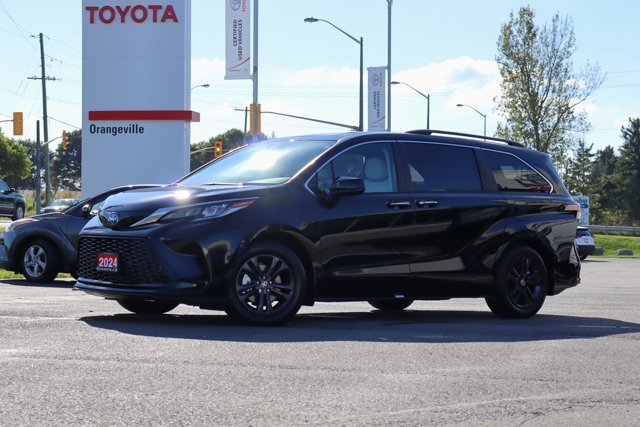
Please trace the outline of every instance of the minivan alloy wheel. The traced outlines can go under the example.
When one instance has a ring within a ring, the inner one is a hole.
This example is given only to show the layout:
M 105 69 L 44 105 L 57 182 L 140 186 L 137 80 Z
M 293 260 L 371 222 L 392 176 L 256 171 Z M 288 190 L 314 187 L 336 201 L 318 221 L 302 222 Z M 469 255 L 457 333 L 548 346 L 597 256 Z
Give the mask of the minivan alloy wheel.
M 547 270 L 543 260 L 535 250 L 529 247 L 521 246 L 516 246 L 503 255 L 496 275 L 493 294 L 485 299 L 490 309 L 496 314 L 503 317 L 510 317 L 523 318 L 532 316 L 539 311 L 546 297 L 548 283 Z
M 236 272 L 232 292 L 230 296 L 231 314 L 251 323 L 264 324 L 270 324 L 279 323 L 295 315 L 301 304 L 302 289 L 304 288 L 304 270 L 300 262 L 295 255 L 286 248 L 277 246 L 272 249 L 261 249 L 254 250 L 244 258 Z
M 276 256 L 270 255 L 263 255 L 259 257 L 254 257 L 246 261 L 241 268 L 236 283 L 236 291 L 240 300 L 249 308 L 260 314 L 268 315 L 273 311 L 287 304 L 292 297 L 294 284 L 291 269 L 283 260 Z
M 507 281 L 509 297 L 513 304 L 520 309 L 526 309 L 540 299 L 543 287 L 540 268 L 532 258 L 524 256 L 517 260 L 512 266 Z

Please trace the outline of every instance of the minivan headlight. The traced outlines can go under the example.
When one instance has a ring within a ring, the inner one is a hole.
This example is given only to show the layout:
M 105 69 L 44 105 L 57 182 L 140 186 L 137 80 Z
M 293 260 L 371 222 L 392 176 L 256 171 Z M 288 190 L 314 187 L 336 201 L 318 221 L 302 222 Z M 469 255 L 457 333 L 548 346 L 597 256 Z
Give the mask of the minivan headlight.
M 195 220 L 200 219 L 209 219 L 222 217 L 238 211 L 252 205 L 258 198 L 251 199 L 231 200 L 168 208 L 157 209 L 153 214 L 132 225 L 132 227 L 137 227 L 157 222 L 163 223 L 190 218 Z

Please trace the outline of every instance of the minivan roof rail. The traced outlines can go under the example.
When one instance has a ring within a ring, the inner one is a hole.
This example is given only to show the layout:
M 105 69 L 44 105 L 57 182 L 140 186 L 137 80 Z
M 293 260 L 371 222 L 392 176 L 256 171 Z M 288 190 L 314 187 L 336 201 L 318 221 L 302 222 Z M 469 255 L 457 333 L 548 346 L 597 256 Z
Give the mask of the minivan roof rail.
M 484 136 L 472 134 L 449 131 L 426 129 L 419 129 L 417 130 L 413 130 L 405 132 L 409 134 L 432 135 L 439 135 L 456 136 L 483 140 L 487 141 L 498 142 L 513 146 L 526 148 L 524 145 L 515 141 L 496 137 Z

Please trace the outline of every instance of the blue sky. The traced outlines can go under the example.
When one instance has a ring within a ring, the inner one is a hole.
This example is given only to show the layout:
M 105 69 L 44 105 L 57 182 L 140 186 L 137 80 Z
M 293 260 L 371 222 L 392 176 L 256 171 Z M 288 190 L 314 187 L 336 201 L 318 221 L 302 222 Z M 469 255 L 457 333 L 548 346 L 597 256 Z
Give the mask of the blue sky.
M 492 133 L 501 118 L 495 110 L 494 97 L 498 94 L 499 77 L 494 59 L 500 26 L 508 20 L 510 12 L 528 3 L 536 12 L 536 22 L 540 25 L 551 20 L 554 13 L 570 17 L 573 23 L 577 44 L 574 65 L 578 70 L 588 62 L 598 64 L 607 75 L 605 83 L 584 106 L 593 129 L 583 137 L 597 149 L 607 145 L 620 146 L 620 126 L 626 124 L 629 117 L 640 117 L 640 26 L 640 2 L 628 0 L 597 1 L 589 0 L 538 1 L 492 0 L 484 2 L 468 0 L 441 2 L 422 0 L 394 0 L 392 8 L 392 79 L 408 83 L 431 96 L 431 128 L 482 134 L 483 118 L 468 108 L 455 108 L 457 103 L 468 104 L 487 114 L 487 133 Z M 387 0 L 260 0 L 259 7 L 259 99 L 263 109 L 343 123 L 358 124 L 358 45 L 325 23 L 304 24 L 303 19 L 309 16 L 328 20 L 357 38 L 364 37 L 364 67 L 383 66 L 387 64 Z M 41 84 L 27 77 L 40 75 L 38 39 L 29 36 L 44 33 L 48 75 L 61 79 L 47 84 L 50 139 L 81 125 L 81 19 L 82 5 L 81 1 L 0 0 L 0 51 L 3 55 L 0 70 L 0 121 L 15 111 L 24 111 L 26 137 L 35 138 L 35 120 L 42 117 Z M 192 143 L 203 140 L 234 127 L 244 127 L 244 115 L 234 108 L 243 108 L 252 100 L 252 85 L 250 80 L 224 81 L 224 0 L 192 0 L 192 85 L 208 83 L 210 88 L 197 88 L 192 91 L 192 109 L 201 113 L 201 121 L 191 126 Z M 392 130 L 402 131 L 426 127 L 426 100 L 404 86 L 392 86 Z M 322 132 L 335 132 L 341 128 L 266 114 L 262 120 L 262 132 L 279 136 Z M 8 123 L 3 123 L 3 133 L 10 134 Z

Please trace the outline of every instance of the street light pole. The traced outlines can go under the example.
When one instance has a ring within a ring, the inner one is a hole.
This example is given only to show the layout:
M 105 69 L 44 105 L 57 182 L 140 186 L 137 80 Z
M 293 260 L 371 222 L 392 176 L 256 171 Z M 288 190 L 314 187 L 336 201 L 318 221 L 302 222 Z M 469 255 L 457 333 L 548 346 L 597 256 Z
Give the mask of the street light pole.
M 391 38 L 392 34 L 391 31 L 392 21 L 391 17 L 392 13 L 392 8 L 393 0 L 387 0 L 388 4 L 388 20 L 387 43 L 387 74 L 388 72 L 387 81 L 387 130 L 391 133 L 391 84 L 390 82 L 392 77 L 391 70 Z
M 192 87 L 191 86 L 191 90 L 195 90 L 193 89 L 200 87 L 206 88 L 210 87 L 210 84 L 206 83 L 204 84 L 202 84 L 196 85 Z
M 393 85 L 401 84 L 406 86 L 410 88 L 423 97 L 427 99 L 427 129 L 430 129 L 430 94 L 426 94 L 426 95 L 414 87 L 407 83 L 399 81 L 391 81 L 390 84 Z
M 358 130 L 361 131 L 363 130 L 363 110 L 364 106 L 363 101 L 363 39 L 361 36 L 359 40 L 335 25 L 329 21 L 322 19 L 309 17 L 304 19 L 304 22 L 309 23 L 320 22 L 324 22 L 330 25 L 336 29 L 355 42 L 359 44 L 360 50 L 360 71 L 359 94 L 359 121 Z
M 455 106 L 460 107 L 467 107 L 473 110 L 477 113 L 483 117 L 484 121 L 484 137 L 486 137 L 486 115 L 479 111 L 475 108 L 469 105 L 465 104 L 458 104 Z

